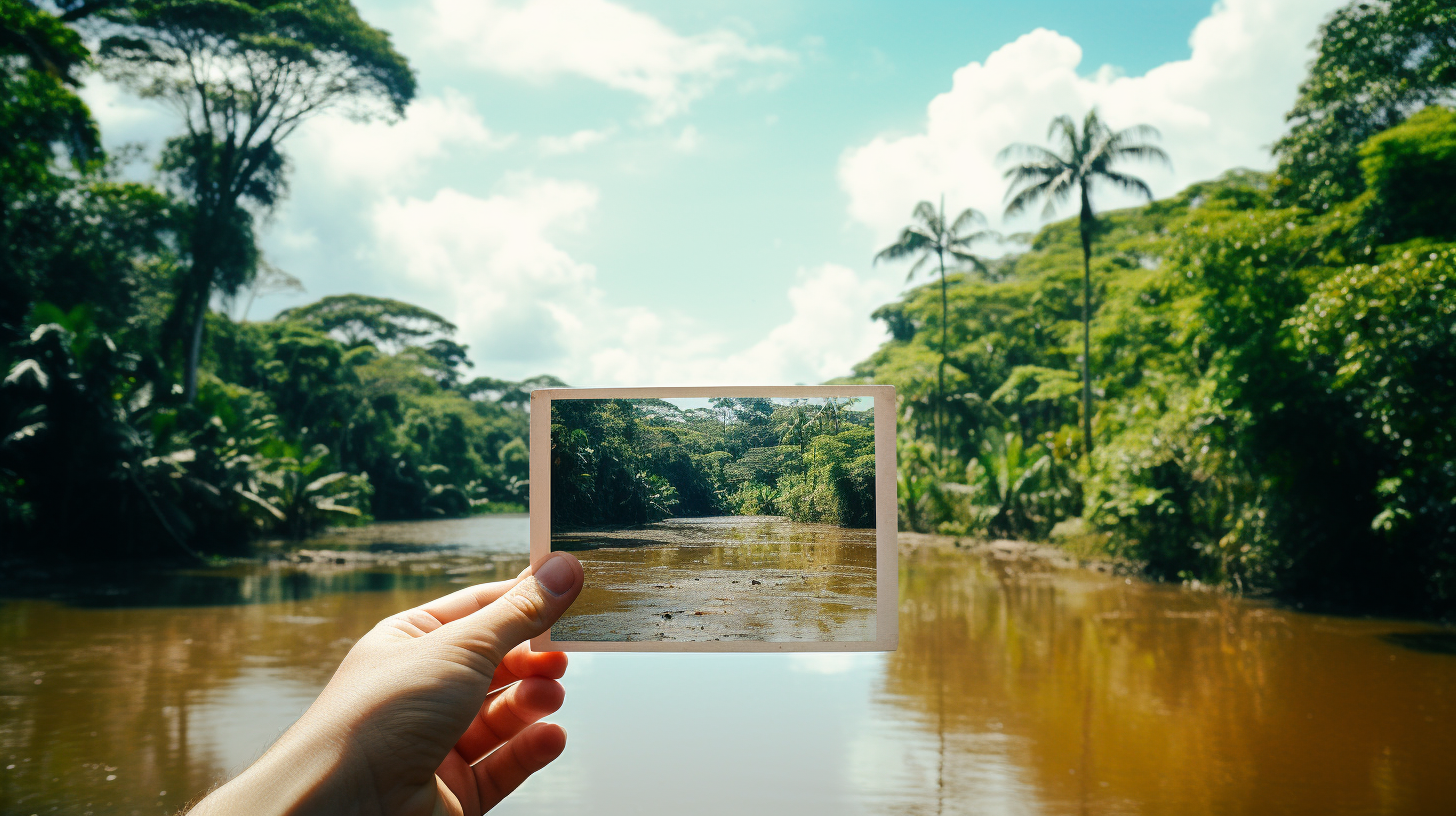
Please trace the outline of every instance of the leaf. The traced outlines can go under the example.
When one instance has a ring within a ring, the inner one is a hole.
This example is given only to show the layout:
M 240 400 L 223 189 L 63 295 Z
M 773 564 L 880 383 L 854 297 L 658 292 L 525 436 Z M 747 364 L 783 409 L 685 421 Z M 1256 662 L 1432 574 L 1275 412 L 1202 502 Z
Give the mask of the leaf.
M 235 488 L 235 492 L 263 509 L 272 515 L 279 521 L 286 521 L 287 518 L 285 514 L 266 499 L 251 491 L 240 488 Z
M 16 385 L 21 383 L 28 375 L 41 390 L 48 390 L 50 379 L 38 360 L 33 359 L 26 359 L 16 363 L 3 382 L 7 385 Z
M 315 480 L 306 485 L 303 490 L 303 494 L 308 494 L 313 493 L 350 475 L 345 472 L 335 472 Z

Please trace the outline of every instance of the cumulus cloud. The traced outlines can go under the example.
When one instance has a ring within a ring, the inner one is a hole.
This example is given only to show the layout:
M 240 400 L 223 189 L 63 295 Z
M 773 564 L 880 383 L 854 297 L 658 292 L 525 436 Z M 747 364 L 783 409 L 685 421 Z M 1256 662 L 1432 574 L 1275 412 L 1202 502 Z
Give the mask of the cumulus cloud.
M 472 348 L 472 357 L 487 371 L 503 365 L 532 367 L 558 361 L 567 351 L 584 315 L 592 310 L 600 294 L 594 285 L 595 267 L 576 260 L 551 242 L 547 231 L 572 227 L 597 203 L 598 191 L 583 183 L 525 179 L 516 181 L 512 191 L 481 198 L 446 187 L 427 199 L 385 197 L 373 208 L 372 229 L 383 264 L 399 270 L 407 285 L 425 293 L 430 305 L 453 319 Z
M 640 306 L 614 304 L 597 283 L 595 266 L 572 257 L 557 245 L 553 236 L 580 227 L 598 202 L 598 191 L 584 183 L 517 177 L 507 191 L 483 198 L 445 188 L 429 199 L 385 197 L 373 210 L 372 223 L 379 262 L 399 270 L 413 298 L 455 321 L 479 368 L 499 375 L 520 376 L 547 370 L 582 385 L 818 382 L 845 373 L 884 340 L 884 329 L 868 321 L 867 314 L 893 294 L 893 287 L 879 280 L 862 280 L 849 268 L 829 265 L 803 271 L 786 295 L 792 310 L 788 319 L 749 347 L 736 351 L 727 348 L 725 338 L 700 320 L 675 313 L 663 314 Z
M 515 136 L 495 134 L 487 127 L 470 99 L 456 90 L 447 88 L 440 95 L 418 97 L 408 107 L 402 120 L 392 123 L 385 121 L 358 122 L 338 115 L 328 115 L 305 124 L 291 148 L 302 163 L 321 167 L 332 183 L 359 182 L 376 188 L 418 175 L 426 162 L 443 156 L 451 149 L 497 150 L 510 146 Z
M 688 36 L 678 34 L 651 16 L 605 0 L 434 0 L 432 29 L 437 40 L 454 46 L 470 64 L 510 76 L 546 81 L 561 75 L 574 75 L 648 99 L 647 120 L 656 123 L 678 114 L 716 83 L 744 65 L 791 62 L 791 54 L 779 48 L 751 45 L 735 32 L 723 30 Z
M 973 62 L 955 71 L 951 90 L 931 100 L 923 132 L 902 136 L 882 136 L 844 152 L 839 167 L 840 184 L 849 196 L 849 216 L 873 229 L 878 242 L 887 242 L 908 219 L 915 202 L 944 195 L 951 211 L 972 205 L 998 222 L 1006 186 L 994 156 L 1012 142 L 1045 143 L 1047 123 L 1061 113 L 1079 116 L 1095 104 L 1113 128 L 1145 123 L 1158 127 L 1175 166 L 1171 172 L 1149 165 L 1130 165 L 1161 197 L 1233 167 L 1271 167 L 1268 146 L 1283 132 L 1283 120 L 1313 54 L 1308 47 L 1320 22 L 1343 0 L 1222 0 L 1191 34 L 1191 58 L 1163 64 L 1138 77 L 1123 76 L 1106 67 L 1089 76 L 1078 73 L 1083 51 L 1071 38 L 1040 28 L 996 50 L 983 63 Z M 1122 206 L 1132 201 L 1122 195 L 1103 193 L 1100 206 Z M 1035 225 L 1035 212 L 1012 227 L 1026 229 Z

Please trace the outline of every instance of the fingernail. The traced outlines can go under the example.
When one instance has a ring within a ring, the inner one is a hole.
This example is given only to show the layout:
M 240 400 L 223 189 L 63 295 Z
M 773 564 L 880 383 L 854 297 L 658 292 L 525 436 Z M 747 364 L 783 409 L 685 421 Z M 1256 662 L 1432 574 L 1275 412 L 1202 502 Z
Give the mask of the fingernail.
M 566 557 L 557 555 L 551 558 L 542 565 L 534 574 L 535 578 L 543 587 L 554 595 L 559 596 L 571 589 L 575 581 L 574 571 L 568 562 Z

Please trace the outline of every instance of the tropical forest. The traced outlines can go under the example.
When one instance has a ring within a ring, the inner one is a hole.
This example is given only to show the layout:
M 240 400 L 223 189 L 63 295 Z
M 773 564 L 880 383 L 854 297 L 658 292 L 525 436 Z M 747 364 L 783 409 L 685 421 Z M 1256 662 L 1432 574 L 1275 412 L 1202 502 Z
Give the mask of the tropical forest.
M 872 408 L 858 408 L 852 398 L 787 399 L 723 397 L 701 407 L 682 407 L 661 399 L 553 400 L 551 521 L 565 525 L 642 524 L 670 517 L 742 516 L 782 516 L 796 522 L 833 524 L 844 527 L 875 527 L 875 457 Z
M 899 386 L 899 519 L 904 530 L 1045 540 L 1132 560 L 1148 575 L 1341 608 L 1442 616 L 1456 612 L 1456 447 L 1453 262 L 1456 245 L 1456 110 L 1456 48 L 1430 3 L 1350 4 L 1328 19 L 1271 172 L 1235 170 L 1142 206 L 1102 211 L 1098 196 L 1112 189 L 1152 198 L 1137 165 L 1170 160 L 1150 127 L 1113 128 L 1093 110 L 1051 122 L 1046 143 L 1006 147 L 1008 213 L 1078 203 L 1078 214 L 1029 234 L 999 237 L 984 228 L 984 214 L 923 201 L 900 238 L 875 260 L 912 259 L 929 280 L 874 312 L 892 338 L 841 382 Z M 478 375 L 446 318 L 412 304 L 361 294 L 333 295 L 262 320 L 249 314 L 254 297 L 299 285 L 260 255 L 256 229 L 287 191 L 286 140 L 303 121 L 327 107 L 353 106 L 363 115 L 397 115 L 416 91 L 409 62 L 343 1 L 305 13 L 288 4 L 225 4 L 194 15 L 188 3 L 5 2 L 3 245 L 0 261 L 0 511 L 6 554 L 167 558 L 242 553 L 257 536 L 301 537 L 328 525 L 524 509 L 527 498 L 527 400 L 532 387 L 564 384 L 549 375 L 518 383 Z M 705 414 L 662 441 L 622 518 L 800 508 L 785 473 L 813 474 L 814 444 L 787 444 L 790 408 L 742 404 L 713 443 Z M 96 70 L 179 111 L 178 134 L 163 146 L 153 182 L 128 180 L 75 91 Z M 233 60 L 250 92 L 223 92 L 185 66 Z M 610 424 L 602 413 L 578 431 L 599 437 Z M 571 433 L 556 440 L 572 456 L 585 450 Z M 662 418 L 642 417 L 643 432 L 662 434 Z

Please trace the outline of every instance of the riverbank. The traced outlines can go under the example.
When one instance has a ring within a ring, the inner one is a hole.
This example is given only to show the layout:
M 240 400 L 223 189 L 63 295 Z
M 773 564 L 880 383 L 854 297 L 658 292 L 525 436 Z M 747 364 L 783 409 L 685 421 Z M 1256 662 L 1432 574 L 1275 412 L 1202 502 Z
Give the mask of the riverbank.
M 899 532 L 898 537 L 899 552 L 902 557 L 929 551 L 961 552 L 994 563 L 1013 564 L 1023 569 L 1083 569 L 1097 573 L 1115 575 L 1133 575 L 1139 572 L 1137 564 L 1122 559 L 1085 557 L 1053 544 L 1004 539 L 982 540 L 953 536 L 908 532 Z

